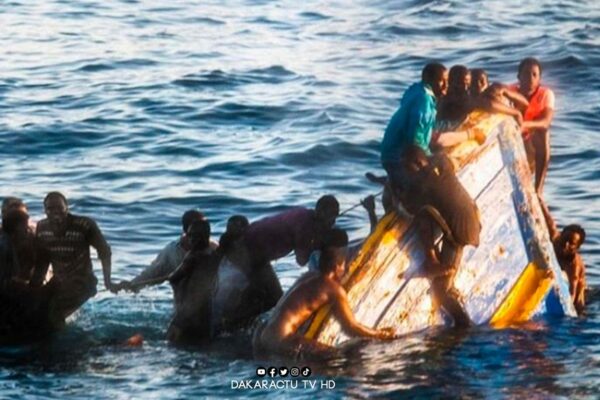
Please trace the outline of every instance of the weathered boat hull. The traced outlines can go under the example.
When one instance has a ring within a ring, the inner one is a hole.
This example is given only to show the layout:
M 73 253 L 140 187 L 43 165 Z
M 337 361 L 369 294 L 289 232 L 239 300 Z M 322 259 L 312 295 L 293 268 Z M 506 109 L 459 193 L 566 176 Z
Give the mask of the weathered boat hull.
M 467 247 L 455 279 L 455 286 L 460 293 L 467 312 L 474 323 L 501 327 L 528 320 L 538 314 L 576 315 L 570 299 L 567 283 L 556 260 L 538 199 L 534 190 L 521 138 L 514 122 L 506 117 L 474 112 L 461 128 L 482 129 L 489 139 L 481 146 L 471 143 L 460 146 L 449 153 L 459 166 L 458 177 L 478 206 L 481 214 L 482 231 L 479 248 Z M 451 322 L 433 301 L 428 280 L 420 273 L 423 257 L 420 244 L 410 218 L 394 213 L 385 216 L 351 263 L 343 283 L 348 292 L 349 301 L 358 320 L 370 327 L 394 327 L 399 335 Z M 326 308 L 319 311 L 306 330 L 306 335 L 328 345 L 337 345 L 348 339 Z

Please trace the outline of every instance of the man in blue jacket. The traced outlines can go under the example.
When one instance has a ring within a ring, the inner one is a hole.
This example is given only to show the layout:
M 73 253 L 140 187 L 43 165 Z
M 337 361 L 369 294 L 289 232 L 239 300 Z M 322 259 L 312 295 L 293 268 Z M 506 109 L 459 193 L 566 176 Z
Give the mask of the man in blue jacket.
M 402 97 L 400 107 L 393 115 L 385 131 L 382 143 L 381 154 L 382 166 L 386 171 L 393 187 L 397 188 L 406 185 L 406 176 L 405 151 L 414 144 L 420 148 L 429 156 L 431 152 L 429 147 L 433 129 L 436 119 L 436 110 L 437 100 L 446 94 L 448 83 L 448 70 L 440 63 L 428 63 L 422 71 L 422 81 L 410 86 Z
M 425 66 L 422 72 L 422 81 L 414 84 L 403 95 L 400 107 L 392 117 L 386 129 L 382 144 L 381 156 L 382 164 L 387 173 L 394 195 L 411 214 L 415 215 L 419 237 L 424 249 L 425 257 L 423 267 L 430 281 L 434 296 L 445 310 L 452 316 L 456 326 L 468 326 L 470 322 L 469 317 L 459 299 L 459 292 L 455 289 L 453 281 L 462 257 L 463 247 L 467 245 L 478 246 L 481 227 L 479 220 L 477 206 L 457 179 L 450 161 L 442 154 L 431 158 L 430 144 L 436 117 L 437 100 L 446 94 L 448 73 L 443 64 L 431 63 Z M 440 226 L 444 234 L 441 253 L 436 250 L 436 236 L 435 231 Z

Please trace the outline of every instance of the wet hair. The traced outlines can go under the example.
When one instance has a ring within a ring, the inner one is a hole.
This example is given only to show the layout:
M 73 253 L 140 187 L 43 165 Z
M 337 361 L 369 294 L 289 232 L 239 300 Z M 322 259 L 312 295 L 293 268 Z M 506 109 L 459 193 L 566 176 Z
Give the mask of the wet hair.
M 542 66 L 538 59 L 532 57 L 528 57 L 523 59 L 520 63 L 518 67 L 518 74 L 520 75 L 525 68 L 529 68 L 535 66 L 537 66 L 539 70 L 540 74 L 541 77 L 542 73 Z
M 245 216 L 239 215 L 234 215 L 228 219 L 226 231 L 221 236 L 219 240 L 219 248 L 222 253 L 226 253 L 230 248 L 233 243 L 239 239 L 245 234 L 246 230 L 249 225 L 249 221 Z
M 209 246 L 210 240 L 211 229 L 209 221 L 205 219 L 201 219 L 199 220 L 193 220 L 189 227 L 187 231 L 191 231 L 193 227 L 194 228 L 198 227 L 200 236 L 201 234 L 201 239 L 199 243 L 200 245 L 200 249 L 204 249 Z
M 23 200 L 17 197 L 12 196 L 4 197 L 1 208 L 1 213 L 3 217 L 9 211 L 13 209 L 17 209 L 21 207 L 25 207 Z
M 324 274 L 331 272 L 341 262 L 345 260 L 346 254 L 346 248 L 348 244 L 348 238 L 347 234 L 344 230 L 335 228 L 328 231 L 324 237 L 324 243 L 321 251 L 321 255 L 319 261 L 319 271 Z
M 433 63 L 429 63 L 423 68 L 421 76 L 422 80 L 426 83 L 430 83 L 434 82 L 440 78 L 446 69 L 444 65 L 440 63 L 435 62 Z
M 194 209 L 190 209 L 183 214 L 181 220 L 183 231 L 183 232 L 187 232 L 188 229 L 193 222 L 199 220 L 204 220 L 205 218 L 204 214 L 199 211 Z
M 464 80 L 466 76 L 470 73 L 469 69 L 465 66 L 461 65 L 453 65 L 449 71 L 449 75 L 448 82 L 450 88 L 455 87 L 459 87 L 464 85 Z
M 577 224 L 572 224 L 564 227 L 561 233 L 561 236 L 571 235 L 575 233 L 579 234 L 581 239 L 580 245 L 581 245 L 585 242 L 586 234 L 585 230 L 579 225 Z
M 56 191 L 52 191 L 47 194 L 43 201 L 43 203 L 45 206 L 47 202 L 52 199 L 55 198 L 62 200 L 67 206 L 68 204 L 68 202 L 65 196 L 60 192 Z
M 16 208 L 12 208 L 2 215 L 2 230 L 7 233 L 11 234 L 16 231 L 19 226 L 26 228 L 29 219 L 29 215 L 25 212 L 20 209 Z
M 317 201 L 316 205 L 315 210 L 318 216 L 324 216 L 325 218 L 332 217 L 337 217 L 339 214 L 339 203 L 336 198 L 332 195 L 324 195 Z

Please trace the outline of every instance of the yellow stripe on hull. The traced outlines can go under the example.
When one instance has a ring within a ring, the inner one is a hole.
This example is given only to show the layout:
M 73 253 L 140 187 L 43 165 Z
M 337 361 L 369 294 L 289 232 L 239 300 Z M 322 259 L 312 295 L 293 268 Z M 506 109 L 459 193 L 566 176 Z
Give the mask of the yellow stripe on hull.
M 502 328 L 529 320 L 547 294 L 553 279 L 552 274 L 549 269 L 541 268 L 537 267 L 535 263 L 529 263 L 502 303 L 492 317 L 489 323 L 496 328 Z

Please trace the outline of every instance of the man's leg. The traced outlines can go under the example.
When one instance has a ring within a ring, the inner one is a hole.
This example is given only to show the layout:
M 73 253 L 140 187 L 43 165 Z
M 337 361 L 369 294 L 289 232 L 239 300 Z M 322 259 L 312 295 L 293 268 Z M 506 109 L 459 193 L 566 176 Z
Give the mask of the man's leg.
M 523 143 L 525 148 L 527 160 L 531 174 L 535 174 L 535 170 L 536 170 L 535 166 L 536 162 L 536 152 L 535 147 L 533 143 L 533 138 L 530 137 L 530 138 L 526 140 L 525 139 Z
M 49 283 L 52 292 L 52 296 L 50 302 L 50 317 L 53 323 L 59 326 L 63 324 L 65 319 L 79 308 L 90 298 L 96 294 L 96 289 L 97 279 L 92 275 L 88 276 L 79 276 L 60 278 L 54 277 Z
M 550 157 L 550 148 L 549 131 L 547 130 L 542 132 L 535 132 L 532 138 L 533 145 L 535 148 L 535 188 L 538 196 L 543 197 L 543 188 L 548 168 Z
M 459 299 L 460 295 L 454 286 L 454 279 L 462 257 L 463 247 L 444 241 L 440 257 L 440 261 L 445 270 L 444 274 L 436 277 L 430 282 L 435 295 L 442 306 L 453 318 L 456 327 L 466 327 L 472 324 L 470 319 Z
M 445 272 L 438 257 L 435 245 L 435 230 L 437 225 L 431 216 L 427 213 L 420 213 L 415 217 L 417 226 L 418 234 L 423 250 L 425 256 L 424 265 L 424 270 L 430 280 Z

